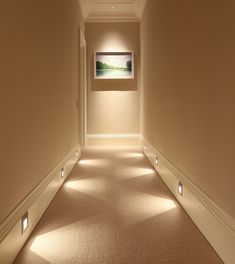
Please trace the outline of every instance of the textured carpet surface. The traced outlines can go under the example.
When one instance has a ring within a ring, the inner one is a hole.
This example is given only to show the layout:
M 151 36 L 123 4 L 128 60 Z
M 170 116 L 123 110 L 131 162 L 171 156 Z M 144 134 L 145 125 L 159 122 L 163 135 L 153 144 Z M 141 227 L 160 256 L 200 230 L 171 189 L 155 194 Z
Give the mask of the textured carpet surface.
M 141 264 L 212 264 L 223 263 L 209 244 L 193 223 L 139 150 L 135 148 L 129 149 L 120 148 L 116 149 L 106 148 L 107 149 L 89 148 L 84 152 L 80 161 L 75 167 L 66 182 L 58 193 L 14 263 L 41 264 L 49 263 L 58 264 Z

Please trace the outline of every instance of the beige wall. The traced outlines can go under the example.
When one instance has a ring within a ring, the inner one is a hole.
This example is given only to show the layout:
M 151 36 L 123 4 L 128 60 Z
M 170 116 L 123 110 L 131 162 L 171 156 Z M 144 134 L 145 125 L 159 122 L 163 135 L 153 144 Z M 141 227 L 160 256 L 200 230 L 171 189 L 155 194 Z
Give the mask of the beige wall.
M 1 166 L 0 201 L 0 223 L 10 212 L 52 169 L 78 142 L 78 111 L 76 107 L 76 102 L 78 95 L 78 22 L 82 19 L 78 14 L 78 5 L 77 0 L 36 0 L 11 0 L 13 1 L 4 0 L 0 2 L 0 106 L 0 146 L 1 152 L 0 162 Z
M 139 133 L 139 51 L 139 23 L 86 23 L 86 35 L 88 58 L 88 134 L 124 133 Z M 134 51 L 135 61 L 135 76 L 134 80 L 94 80 L 94 51 Z
M 234 162 L 235 134 L 235 36 L 234 32 L 235 22 L 234 10 L 235 6 L 235 1 L 221 1 L 183 0 L 177 1 L 149 0 L 147 4 L 141 24 L 141 67 L 142 111 L 141 115 L 142 133 L 147 140 L 164 155 L 230 215 L 235 217 L 235 194 L 234 190 L 235 182 L 233 163 Z

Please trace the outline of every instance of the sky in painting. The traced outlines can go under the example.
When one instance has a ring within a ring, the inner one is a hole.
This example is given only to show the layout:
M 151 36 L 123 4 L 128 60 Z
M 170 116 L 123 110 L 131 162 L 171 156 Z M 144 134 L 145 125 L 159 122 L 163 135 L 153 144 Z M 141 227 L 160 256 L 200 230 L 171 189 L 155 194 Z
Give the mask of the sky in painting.
M 132 55 L 97 55 L 96 57 L 96 61 L 99 61 L 115 67 L 121 67 L 126 68 L 126 62 L 131 60 Z

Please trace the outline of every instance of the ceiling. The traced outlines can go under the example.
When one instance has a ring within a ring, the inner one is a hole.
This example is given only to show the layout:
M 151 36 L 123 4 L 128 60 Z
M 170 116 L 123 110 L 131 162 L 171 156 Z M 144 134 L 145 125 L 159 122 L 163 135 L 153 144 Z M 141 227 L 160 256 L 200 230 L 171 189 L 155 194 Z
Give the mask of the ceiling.
M 136 21 L 140 20 L 147 0 L 79 0 L 84 18 L 86 22 L 117 22 Z

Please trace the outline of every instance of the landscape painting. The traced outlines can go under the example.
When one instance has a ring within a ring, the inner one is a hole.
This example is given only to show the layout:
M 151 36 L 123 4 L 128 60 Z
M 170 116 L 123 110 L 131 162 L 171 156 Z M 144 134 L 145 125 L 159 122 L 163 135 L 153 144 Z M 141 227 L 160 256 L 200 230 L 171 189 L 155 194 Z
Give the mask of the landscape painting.
M 95 52 L 95 79 L 133 79 L 134 77 L 133 53 L 134 52 Z

